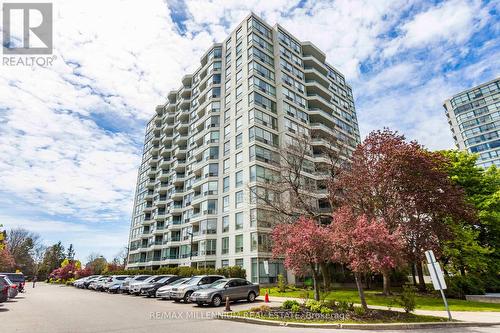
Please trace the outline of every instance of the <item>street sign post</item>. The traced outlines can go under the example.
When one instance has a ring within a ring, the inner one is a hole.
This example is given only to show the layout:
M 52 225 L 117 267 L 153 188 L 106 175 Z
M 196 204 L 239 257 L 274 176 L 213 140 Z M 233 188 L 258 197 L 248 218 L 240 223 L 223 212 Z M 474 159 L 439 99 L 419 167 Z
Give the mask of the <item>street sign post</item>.
M 430 274 L 434 289 L 440 291 L 448 316 L 449 320 L 453 320 L 448 306 L 447 300 L 444 294 L 444 290 L 447 288 L 443 273 L 441 269 L 440 265 L 437 261 L 432 250 L 425 251 L 427 262 L 427 266 Z

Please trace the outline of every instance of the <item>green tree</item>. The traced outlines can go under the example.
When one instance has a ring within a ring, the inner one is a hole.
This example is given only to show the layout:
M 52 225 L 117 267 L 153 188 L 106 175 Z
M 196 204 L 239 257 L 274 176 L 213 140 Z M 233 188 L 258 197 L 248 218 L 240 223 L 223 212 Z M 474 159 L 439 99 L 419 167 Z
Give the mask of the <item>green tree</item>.
M 67 251 L 66 258 L 70 260 L 74 260 L 75 254 L 74 248 L 72 243 L 71 245 L 70 243 L 70 245 Z
M 59 242 L 47 248 L 39 271 L 38 278 L 45 279 L 49 273 L 55 269 L 60 267 L 62 262 L 65 258 L 65 251 L 64 247 L 61 242 Z
M 466 152 L 452 150 L 440 152 L 448 159 L 447 173 L 452 181 L 463 188 L 467 201 L 473 205 L 477 212 L 477 221 L 472 224 L 460 223 L 458 227 L 453 228 L 454 238 L 445 243 L 444 257 L 447 268 L 464 275 L 468 272 L 489 272 L 489 276 L 495 277 L 497 272 L 500 268 L 500 170 L 493 166 L 486 170 L 476 165 L 477 156 Z

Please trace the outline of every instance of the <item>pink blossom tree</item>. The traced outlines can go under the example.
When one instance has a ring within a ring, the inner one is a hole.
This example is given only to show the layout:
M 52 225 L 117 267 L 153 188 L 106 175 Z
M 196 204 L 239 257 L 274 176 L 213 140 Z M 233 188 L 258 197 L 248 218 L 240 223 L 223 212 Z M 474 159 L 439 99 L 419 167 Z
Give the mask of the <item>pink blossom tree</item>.
M 319 285 L 319 281 L 321 274 L 320 266 L 333 258 L 333 250 L 332 243 L 328 227 L 321 225 L 309 218 L 301 217 L 297 222 L 289 224 L 280 224 L 275 227 L 272 234 L 273 246 L 273 257 L 284 257 L 284 265 L 298 276 L 303 276 L 312 272 L 314 287 L 314 299 L 320 300 Z
M 354 274 L 359 295 L 362 306 L 367 310 L 367 305 L 361 281 L 361 274 L 369 272 L 385 273 L 402 263 L 402 252 L 404 245 L 402 238 L 398 230 L 391 233 L 383 220 L 369 219 L 364 215 L 359 216 L 355 216 L 349 208 L 341 208 L 333 215 L 333 220 L 329 227 L 330 231 L 331 242 L 333 246 L 335 255 L 332 259 L 338 260 L 347 265 Z

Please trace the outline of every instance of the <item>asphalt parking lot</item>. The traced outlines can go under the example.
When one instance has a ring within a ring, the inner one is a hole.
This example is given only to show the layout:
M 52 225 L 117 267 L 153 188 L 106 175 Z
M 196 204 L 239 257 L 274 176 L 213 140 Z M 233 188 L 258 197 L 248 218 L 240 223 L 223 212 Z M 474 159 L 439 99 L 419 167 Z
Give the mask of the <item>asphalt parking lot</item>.
M 267 332 L 304 332 L 304 329 L 298 329 L 286 327 L 271 327 L 216 320 L 212 318 L 215 312 L 222 312 L 224 308 L 200 307 L 190 304 L 185 304 L 127 295 L 118 295 L 79 289 L 72 287 L 39 283 L 34 290 L 27 284 L 27 292 L 14 299 L 0 305 L 0 332 L 4 333 L 17 332 L 48 332 L 52 333 L 67 332 L 163 332 L 167 331 L 176 332 L 197 332 L 201 333 L 222 332 Z M 233 310 L 242 310 L 264 303 L 260 300 L 252 304 L 243 302 L 230 305 Z M 498 332 L 498 327 L 461 329 L 462 332 Z M 332 330 L 316 329 L 307 329 L 312 333 L 322 333 Z M 440 330 L 444 332 L 458 332 L 455 328 Z M 342 332 L 362 332 L 358 330 L 342 330 Z M 436 330 L 422 330 L 418 332 L 437 332 Z

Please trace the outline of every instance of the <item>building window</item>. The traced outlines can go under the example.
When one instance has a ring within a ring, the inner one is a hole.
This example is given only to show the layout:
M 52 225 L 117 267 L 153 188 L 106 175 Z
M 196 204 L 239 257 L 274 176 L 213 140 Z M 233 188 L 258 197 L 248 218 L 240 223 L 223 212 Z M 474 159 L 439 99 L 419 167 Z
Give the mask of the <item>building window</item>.
M 242 35 L 242 27 L 241 27 L 237 30 L 236 35 L 236 41 L 239 41 L 242 37 L 243 33 Z
M 221 248 L 221 254 L 228 254 L 229 252 L 229 237 L 225 237 L 220 240 L 222 241 Z
M 239 85 L 236 89 L 236 98 L 237 98 L 241 95 L 243 90 L 242 85 Z
M 230 177 L 228 176 L 226 177 L 224 177 L 223 182 L 223 192 L 227 192 L 229 190 L 230 184 Z
M 230 142 L 229 140 L 224 143 L 223 151 L 224 149 L 223 153 L 225 157 L 226 156 L 230 153 Z
M 228 125 L 224 127 L 224 138 L 227 138 L 225 139 L 229 138 L 231 131 L 230 125 Z
M 224 233 L 229 231 L 229 216 L 223 216 L 222 221 L 222 232 Z
M 243 102 L 241 100 L 237 102 L 236 105 L 236 113 L 238 113 L 242 110 L 243 106 Z
M 237 56 L 241 53 L 242 49 L 242 43 L 239 43 L 236 47 L 236 54 Z
M 241 133 L 237 135 L 235 139 L 235 149 L 238 149 L 242 147 L 242 140 L 243 136 L 242 133 Z
M 236 75 L 236 81 L 237 83 L 242 79 L 243 73 L 242 75 L 242 70 L 241 70 L 237 72 Z
M 244 262 L 242 258 L 238 258 L 240 259 L 235 259 L 235 266 L 243 267 L 243 264 Z
M 235 238 L 235 253 L 239 253 L 243 252 L 243 236 L 242 234 L 240 235 L 236 235 Z
M 251 244 L 251 251 L 256 251 L 258 247 L 258 234 L 255 232 L 254 232 L 250 234 Z
M 238 167 L 242 164 L 243 160 L 243 154 L 240 152 L 235 155 L 235 166 Z
M 242 58 L 240 55 L 240 57 L 236 59 L 236 69 L 238 69 L 242 64 Z
M 229 209 L 229 196 L 224 196 L 223 199 L 223 209 L 222 207 L 223 212 L 227 212 Z
M 235 214 L 235 230 L 238 230 L 243 229 L 243 213 L 241 212 Z
M 229 171 L 230 167 L 230 161 L 231 160 L 227 159 L 225 161 L 224 159 L 223 166 L 223 173 L 225 174 Z
M 243 171 L 237 171 L 235 175 L 235 186 L 238 187 L 242 186 L 243 184 Z M 230 177 L 225 177 L 228 178 Z
M 244 195 L 243 191 L 239 191 L 235 193 L 235 204 L 236 208 L 238 208 L 243 205 L 243 201 Z
M 229 260 L 225 259 L 226 260 L 221 260 L 221 267 L 228 267 L 229 265 Z
M 235 123 L 236 131 L 237 132 L 241 130 L 242 128 L 242 118 L 244 117 L 240 117 L 238 118 L 237 118 Z

